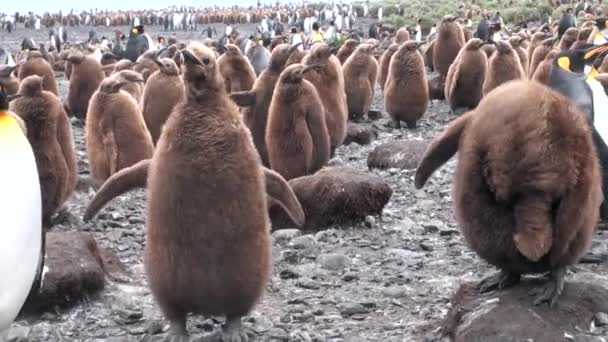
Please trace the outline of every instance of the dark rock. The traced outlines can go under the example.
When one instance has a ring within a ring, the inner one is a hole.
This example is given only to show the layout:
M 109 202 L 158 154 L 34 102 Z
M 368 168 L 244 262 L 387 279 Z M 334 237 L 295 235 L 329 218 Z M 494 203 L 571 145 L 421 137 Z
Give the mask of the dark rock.
M 48 270 L 44 277 L 41 291 L 29 297 L 22 310 L 22 314 L 38 314 L 58 308 L 68 308 L 82 300 L 96 295 L 105 287 L 105 274 L 110 273 L 120 273 L 124 268 L 118 259 L 109 252 L 99 248 L 95 240 L 91 234 L 78 232 L 48 232 L 46 238 L 46 255 L 45 266 Z M 106 266 L 105 260 L 109 261 Z
M 586 330 L 598 312 L 608 312 L 608 289 L 593 284 L 580 282 L 566 282 L 563 292 L 556 306 L 552 309 L 546 304 L 534 307 L 532 298 L 528 294 L 531 289 L 543 283 L 541 279 L 525 279 L 521 284 L 501 291 L 480 295 L 475 284 L 469 283 L 463 285 L 451 299 L 451 308 L 443 323 L 442 332 L 453 340 L 458 341 L 524 341 L 528 340 L 541 342 L 548 341 L 563 341 L 567 335 L 576 341 L 587 341 L 588 335 L 581 328 Z
M 355 143 L 361 145 L 367 145 L 371 143 L 378 135 L 377 131 L 371 126 L 365 125 L 349 122 L 347 128 L 347 134 L 343 144 L 346 145 L 350 145 L 351 143 Z
M 434 76 L 428 77 L 428 79 L 429 95 L 431 100 L 444 100 L 445 98 L 444 87 L 445 80 L 437 74 Z
M 348 267 L 352 264 L 351 260 L 347 256 L 340 254 L 323 254 L 318 257 L 317 261 L 318 261 L 322 268 L 332 271 L 341 271 Z
M 320 289 L 320 284 L 315 281 L 309 278 L 300 278 L 302 279 L 298 279 L 296 283 L 297 286 L 305 289 L 309 289 L 313 290 Z
M 420 245 L 420 248 L 424 251 L 433 251 L 434 249 L 432 245 L 426 242 L 422 242 L 418 245 Z
M 359 276 L 354 272 L 348 272 L 344 274 L 341 279 L 344 281 L 349 282 L 354 280 L 358 280 L 359 278 Z
M 299 200 L 304 210 L 306 217 L 304 229 L 317 230 L 336 224 L 342 225 L 361 222 L 369 215 L 379 215 L 392 196 L 392 190 L 383 178 L 363 173 L 347 167 L 325 168 L 311 176 L 306 176 L 290 180 L 289 183 Z M 275 229 L 294 225 L 281 208 L 275 205 L 270 209 L 270 215 Z
M 391 141 L 378 146 L 368 155 L 367 164 L 369 168 L 388 169 L 392 168 L 408 170 L 415 169 L 427 148 L 429 142 L 426 140 L 400 140 L 398 141 Z
M 365 314 L 369 313 L 369 311 L 366 307 L 359 303 L 351 302 L 344 302 L 346 303 L 341 303 L 337 306 L 340 313 L 343 317 L 348 317 L 359 314 Z
M 378 110 L 369 110 L 367 114 L 368 118 L 371 120 L 376 120 L 381 119 L 383 115 L 382 116 L 382 111 Z

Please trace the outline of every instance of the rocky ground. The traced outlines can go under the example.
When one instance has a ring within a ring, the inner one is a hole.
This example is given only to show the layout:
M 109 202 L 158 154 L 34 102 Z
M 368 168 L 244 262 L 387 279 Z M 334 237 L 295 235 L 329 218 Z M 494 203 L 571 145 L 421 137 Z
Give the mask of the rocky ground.
M 390 128 L 388 117 L 384 110 L 382 92 L 377 88 L 373 109 L 381 113 L 380 119 L 363 121 L 362 126 L 377 132 L 377 137 L 368 145 L 349 144 L 338 149 L 331 165 L 346 165 L 362 172 L 379 176 L 388 182 L 394 193 L 379 217 L 368 217 L 358 225 L 335 226 L 321 231 L 280 230 L 273 233 L 274 270 L 265 297 L 245 321 L 257 334 L 257 341 L 442 341 L 437 331 L 450 308 L 450 298 L 463 283 L 479 280 L 495 271 L 467 248 L 456 226 L 451 204 L 451 182 L 455 159 L 436 172 L 423 190 L 415 191 L 413 181 L 415 161 L 402 164 L 402 168 L 368 169 L 368 155 L 375 147 L 388 142 L 432 139 L 449 121 L 448 109 L 444 101 L 434 101 L 417 128 L 413 130 Z M 56 310 L 33 319 L 17 321 L 11 333 L 14 340 L 47 341 L 159 341 L 168 327 L 148 290 L 143 270 L 142 257 L 145 240 L 145 191 L 137 191 L 118 197 L 90 223 L 83 223 L 81 219 L 85 207 L 95 192 L 89 188 L 75 193 L 68 204 L 68 210 L 73 216 L 65 223 L 54 227 L 54 231 L 84 231 L 93 233 L 99 245 L 113 251 L 127 267 L 130 278 L 109 282 L 99 297 L 92 298 L 70 310 Z M 578 264 L 568 275 L 569 280 L 587 278 L 608 288 L 608 269 L 604 263 Z M 217 320 L 191 316 L 188 329 L 194 338 L 202 338 L 217 328 Z M 87 171 L 83 124 L 74 120 L 73 125 L 81 174 Z M 10 35 L 0 32 L 0 45 L 14 47 L 33 32 L 21 29 Z M 600 258 L 608 252 L 608 233 L 598 230 L 592 253 Z M 87 38 L 88 28 L 70 28 L 70 37 Z M 67 80 L 58 74 L 62 98 L 67 95 Z M 180 40 L 200 37 L 197 33 L 177 33 Z M 43 42 L 45 34 L 36 34 L 34 38 Z M 109 34 L 110 30 L 98 29 L 98 35 Z

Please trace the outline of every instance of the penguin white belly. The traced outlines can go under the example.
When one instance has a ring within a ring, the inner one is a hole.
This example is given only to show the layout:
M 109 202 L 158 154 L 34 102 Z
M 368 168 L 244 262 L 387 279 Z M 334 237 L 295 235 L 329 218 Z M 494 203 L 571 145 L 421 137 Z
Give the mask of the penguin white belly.
M 594 120 L 594 126 L 604 142 L 608 145 L 608 98 L 605 93 L 604 89 L 600 82 L 594 79 L 587 79 L 587 83 L 590 87 L 592 91 L 593 96 Z
M 39 179 L 34 155 L 30 145 L 14 118 L 4 113 L 0 113 L 0 159 L 2 163 L 0 170 L 0 206 L 2 237 L 0 241 L 0 333 L 8 328 L 22 307 L 32 286 L 37 271 L 41 249 L 41 231 L 42 227 L 41 216 L 41 197 Z
M 148 51 L 156 51 L 158 49 L 156 44 L 152 38 L 147 34 L 144 34 L 148 42 L 148 47 L 149 45 Z

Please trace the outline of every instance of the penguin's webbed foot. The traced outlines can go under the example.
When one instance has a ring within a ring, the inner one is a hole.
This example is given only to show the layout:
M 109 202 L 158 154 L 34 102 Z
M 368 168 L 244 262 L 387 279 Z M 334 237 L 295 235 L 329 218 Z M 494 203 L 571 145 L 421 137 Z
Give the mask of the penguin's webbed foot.
M 535 297 L 533 303 L 536 307 L 537 306 L 545 302 L 549 303 L 549 307 L 554 307 L 556 304 L 562 293 L 564 285 L 565 267 L 561 267 L 556 269 L 552 270 L 549 278 L 546 283 L 542 285 L 532 289 L 528 294 Z
M 222 337 L 221 342 L 247 342 L 251 339 L 254 334 L 253 332 L 245 327 L 241 323 L 241 316 L 235 317 L 227 317 L 226 323 L 223 326 Z
M 521 276 L 520 274 L 512 273 L 504 271 L 500 271 L 494 275 L 486 278 L 481 281 L 478 286 L 480 293 L 484 293 L 489 292 L 495 290 L 501 290 L 512 286 L 520 282 Z

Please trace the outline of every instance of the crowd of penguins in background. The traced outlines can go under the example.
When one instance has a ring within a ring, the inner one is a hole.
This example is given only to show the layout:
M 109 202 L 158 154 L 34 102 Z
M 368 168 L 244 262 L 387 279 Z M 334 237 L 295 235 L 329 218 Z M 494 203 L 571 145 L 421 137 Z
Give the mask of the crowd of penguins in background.
M 534 302 L 556 304 L 562 291 L 566 267 L 575 263 L 589 247 L 603 206 L 602 155 L 603 132 L 598 123 L 606 106 L 595 101 L 590 117 L 576 97 L 552 82 L 559 73 L 585 75 L 603 86 L 608 86 L 604 8 L 597 6 L 578 25 L 564 12 L 564 18 L 536 27 L 498 27 L 489 35 L 490 25 L 480 25 L 476 31 L 466 25 L 467 19 L 446 14 L 426 41 L 410 38 L 418 32 L 402 28 L 385 32 L 374 23 L 372 38 L 350 37 L 338 49 L 311 37 L 295 42 L 287 35 L 275 35 L 266 43 L 231 31 L 220 37 L 187 42 L 173 38 L 157 46 L 148 36 L 143 50 L 138 45 L 144 34 L 142 25 L 159 23 L 147 17 L 132 29 L 127 47 L 116 50 L 100 42 L 71 43 L 61 40 L 60 48 L 41 49 L 28 39 L 16 56 L 0 50 L 4 65 L 0 66 L 0 84 L 11 105 L 6 110 L 19 122 L 34 152 L 41 186 L 43 227 L 47 230 L 80 181 L 70 120 L 84 120 L 91 181 L 97 190 L 83 218 L 88 221 L 114 197 L 136 188 L 147 188 L 145 268 L 152 293 L 171 326 L 168 341 L 187 341 L 186 316 L 191 313 L 226 317 L 223 333 L 224 342 L 248 341 L 249 336 L 240 323 L 262 296 L 272 265 L 268 207 L 279 204 L 297 225 L 305 221 L 305 213 L 287 181 L 316 173 L 328 163 L 345 139 L 348 121 L 359 122 L 369 113 L 377 86 L 384 94 L 385 108 L 397 129 L 415 129 L 434 99 L 447 99 L 454 118 L 429 146 L 417 168 L 414 183 L 420 189 L 435 171 L 459 151 L 452 196 L 457 220 L 468 245 L 502 272 L 479 283 L 482 292 L 515 284 L 523 274 L 549 272 L 549 280 L 538 289 Z M 203 23 L 225 20 L 233 12 L 210 9 L 195 13 L 204 17 Z M 55 74 L 63 71 L 70 84 L 66 100 L 60 99 Z M 41 19 L 71 24 L 79 16 L 45 16 Z M 111 23 L 129 24 L 129 13 L 112 14 Z M 254 9 L 246 14 L 263 20 L 265 9 Z M 569 80 L 558 83 L 567 89 Z M 469 16 L 487 16 L 480 11 Z

